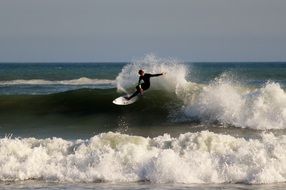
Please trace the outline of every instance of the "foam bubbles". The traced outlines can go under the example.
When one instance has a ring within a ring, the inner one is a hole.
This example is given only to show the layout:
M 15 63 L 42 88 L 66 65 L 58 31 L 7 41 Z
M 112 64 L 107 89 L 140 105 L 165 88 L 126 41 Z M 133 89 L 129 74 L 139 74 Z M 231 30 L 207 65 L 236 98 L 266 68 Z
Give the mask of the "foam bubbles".
M 216 134 L 208 131 L 204 131 L 196 133 L 185 133 L 175 138 L 167 134 L 153 138 L 146 138 L 138 136 L 132 136 L 116 133 L 103 133 L 95 136 L 87 140 L 80 140 L 70 141 L 59 138 L 45 139 L 26 138 L 18 139 L 4 138 L 0 139 L 0 181 L 18 181 L 31 179 L 48 181 L 75 182 L 99 182 L 103 181 L 118 182 L 132 182 L 149 180 L 154 183 L 249 183 L 253 184 L 283 182 L 286 182 L 286 136 L 275 136 L 271 133 L 267 134 L 262 134 L 256 139 L 237 138 L 229 135 Z

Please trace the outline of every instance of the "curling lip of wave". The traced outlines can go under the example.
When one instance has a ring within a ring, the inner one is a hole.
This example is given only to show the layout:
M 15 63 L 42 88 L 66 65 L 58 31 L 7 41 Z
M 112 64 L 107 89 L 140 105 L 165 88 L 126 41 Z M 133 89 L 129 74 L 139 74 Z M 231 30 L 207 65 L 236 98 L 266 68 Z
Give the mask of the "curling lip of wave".
M 114 80 L 104 79 L 92 79 L 84 77 L 82 77 L 78 79 L 66 80 L 59 80 L 55 81 L 51 80 L 35 79 L 25 80 L 21 79 L 17 80 L 5 81 L 0 81 L 0 85 L 8 85 L 6 86 L 13 85 L 114 85 L 115 87 L 115 82 Z

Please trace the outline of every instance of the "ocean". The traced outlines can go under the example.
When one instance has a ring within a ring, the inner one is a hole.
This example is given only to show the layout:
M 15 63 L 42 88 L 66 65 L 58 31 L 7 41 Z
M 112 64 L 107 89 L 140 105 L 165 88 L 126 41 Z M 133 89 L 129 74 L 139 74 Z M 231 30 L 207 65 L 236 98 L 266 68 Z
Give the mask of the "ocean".
M 179 61 L 171 58 L 161 58 L 148 54 L 146 57 L 125 63 L 0 63 L 0 189 L 7 189 L 217 189 L 286 189 L 286 63 L 278 62 L 251 62 L 195 63 Z M 112 101 L 121 95 L 133 93 L 138 82 L 138 69 L 143 69 L 147 73 L 157 73 L 166 72 L 166 75 L 151 78 L 151 87 L 133 104 L 126 106 L 113 105 Z

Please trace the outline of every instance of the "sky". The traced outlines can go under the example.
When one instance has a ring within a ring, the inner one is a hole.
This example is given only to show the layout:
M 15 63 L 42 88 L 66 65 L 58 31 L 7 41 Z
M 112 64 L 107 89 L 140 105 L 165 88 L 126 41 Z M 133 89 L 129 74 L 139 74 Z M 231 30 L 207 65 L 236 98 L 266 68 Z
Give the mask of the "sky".
M 0 0 L 0 62 L 112 62 L 116 61 L 125 62 L 152 53 L 160 57 L 167 58 L 171 57 L 181 60 L 193 62 L 246 61 L 286 61 L 286 0 L 146 0 L 142 1 L 136 0 Z

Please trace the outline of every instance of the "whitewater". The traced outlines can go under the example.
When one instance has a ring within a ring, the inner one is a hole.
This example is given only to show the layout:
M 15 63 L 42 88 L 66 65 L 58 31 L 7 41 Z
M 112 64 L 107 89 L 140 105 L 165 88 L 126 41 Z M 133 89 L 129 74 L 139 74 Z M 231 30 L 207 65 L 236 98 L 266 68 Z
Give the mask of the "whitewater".
M 138 136 L 133 136 L 116 133 L 103 133 L 86 140 L 82 140 L 70 141 L 59 138 L 38 139 L 32 138 L 18 139 L 4 138 L 0 140 L 0 150 L 1 154 L 0 161 L 1 170 L 0 177 L 0 181 L 37 180 L 43 180 L 55 182 L 128 182 L 149 181 L 153 183 L 236 183 L 256 184 L 284 182 L 286 178 L 286 150 L 286 135 L 276 136 L 270 133 L 261 134 L 257 139 L 238 138 L 228 135 L 217 134 L 207 131 L 203 131 L 196 133 L 188 133 L 182 134 L 177 137 L 172 137 L 167 134 L 153 138 L 146 138 Z
M 47 189 L 71 186 L 71 189 L 107 188 L 122 189 L 178 189 L 195 188 L 218 189 L 229 185 L 227 189 L 249 188 L 253 187 L 262 188 L 272 185 L 269 189 L 284 188 L 286 180 L 286 87 L 286 64 L 278 63 L 187 63 L 171 58 L 162 58 L 150 54 L 127 63 L 51 64 L 0 64 L 0 157 L 0 188 L 6 188 L 7 183 L 18 189 L 24 183 L 28 189 L 48 186 Z M 151 78 L 151 86 L 137 102 L 125 107 L 113 105 L 112 100 L 121 95 L 134 92 L 138 79 L 138 69 L 153 74 L 167 72 L 164 76 Z

